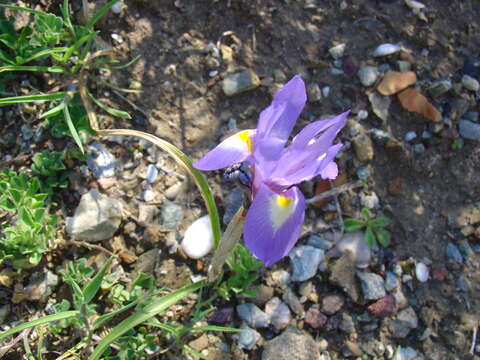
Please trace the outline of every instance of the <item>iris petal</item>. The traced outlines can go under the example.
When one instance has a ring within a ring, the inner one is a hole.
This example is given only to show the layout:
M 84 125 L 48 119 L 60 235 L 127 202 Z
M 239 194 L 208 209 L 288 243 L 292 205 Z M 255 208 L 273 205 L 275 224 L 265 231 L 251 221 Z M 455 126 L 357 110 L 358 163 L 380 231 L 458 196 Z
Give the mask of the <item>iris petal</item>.
M 277 193 L 265 185 L 261 185 L 247 213 L 245 222 L 244 239 L 247 246 L 251 252 L 267 266 L 270 266 L 288 254 L 295 244 L 298 239 L 304 218 L 305 203 L 304 198 L 300 191 L 295 187 L 281 193 Z
M 260 115 L 257 130 L 259 140 L 268 137 L 273 137 L 281 139 L 284 144 L 287 140 L 306 102 L 306 93 L 304 83 L 300 76 L 296 75 L 284 87 L 277 92 L 270 106 L 263 110 Z
M 197 161 L 193 163 L 194 167 L 200 170 L 217 170 L 245 160 L 252 154 L 252 143 L 255 132 L 255 130 L 243 130 L 227 138 Z

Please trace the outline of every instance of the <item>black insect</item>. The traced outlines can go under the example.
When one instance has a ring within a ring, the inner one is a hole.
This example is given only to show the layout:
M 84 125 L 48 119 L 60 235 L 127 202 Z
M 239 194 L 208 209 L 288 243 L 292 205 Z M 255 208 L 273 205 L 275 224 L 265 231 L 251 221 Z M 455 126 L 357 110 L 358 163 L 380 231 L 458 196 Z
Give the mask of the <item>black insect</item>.
M 251 179 L 250 175 L 249 166 L 244 162 L 240 163 L 237 163 L 230 166 L 226 169 L 223 175 L 223 180 L 231 182 L 239 182 L 242 186 L 250 187 L 251 183 Z

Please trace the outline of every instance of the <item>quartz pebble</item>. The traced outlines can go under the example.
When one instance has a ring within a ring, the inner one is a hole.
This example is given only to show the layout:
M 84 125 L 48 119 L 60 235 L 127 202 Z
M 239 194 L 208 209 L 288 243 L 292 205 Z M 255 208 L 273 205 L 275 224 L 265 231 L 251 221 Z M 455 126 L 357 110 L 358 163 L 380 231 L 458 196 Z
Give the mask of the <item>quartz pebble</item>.
M 417 137 L 417 135 L 414 131 L 410 131 L 406 133 L 404 138 L 406 142 L 409 142 L 413 140 Z
M 206 215 L 194 221 L 187 229 L 184 236 L 181 246 L 183 250 L 187 256 L 193 259 L 198 259 L 203 257 L 209 253 L 212 250 L 214 241 L 213 236 L 211 221 L 210 222 L 210 216 Z
M 463 75 L 462 80 L 462 85 L 468 90 L 476 92 L 480 89 L 480 86 L 479 81 L 472 77 L 468 75 Z
M 358 77 L 363 86 L 368 87 L 374 84 L 376 81 L 379 75 L 379 71 L 378 71 L 377 67 L 371 66 L 365 66 L 360 69 L 357 74 Z
M 238 336 L 237 339 L 239 347 L 244 348 L 242 349 L 250 350 L 254 348 L 254 347 L 260 339 L 261 337 L 260 333 L 251 328 L 246 325 L 241 326 L 241 331 Z
M 260 80 L 255 72 L 249 69 L 228 76 L 223 80 L 222 84 L 222 88 L 226 96 L 231 96 L 247 91 L 254 89 L 260 85 Z
M 429 277 L 429 272 L 428 268 L 424 263 L 420 262 L 417 262 L 415 268 L 415 272 L 417 280 L 421 281 L 419 282 L 424 282 L 428 281 Z
M 379 57 L 391 55 L 400 51 L 401 47 L 397 45 L 388 43 L 384 43 L 386 44 L 379 45 L 374 51 L 373 56 L 375 57 Z
M 342 43 L 342 44 L 337 45 L 329 49 L 329 53 L 332 57 L 333 59 L 337 60 L 343 57 L 346 45 L 347 44 Z

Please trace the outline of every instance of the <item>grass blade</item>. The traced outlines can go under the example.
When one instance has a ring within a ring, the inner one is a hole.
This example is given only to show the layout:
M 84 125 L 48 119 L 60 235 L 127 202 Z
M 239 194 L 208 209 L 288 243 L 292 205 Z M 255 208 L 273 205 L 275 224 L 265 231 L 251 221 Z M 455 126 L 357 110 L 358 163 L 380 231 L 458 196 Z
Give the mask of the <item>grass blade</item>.
M 124 111 L 112 108 L 101 102 L 94 97 L 93 96 L 89 91 L 88 94 L 91 100 L 98 106 L 109 114 L 113 116 L 115 116 L 130 120 L 131 118 L 130 114 Z
M 138 55 L 126 63 L 125 64 L 117 65 L 100 65 L 97 67 L 101 68 L 104 68 L 114 70 L 120 70 L 124 69 L 128 67 L 137 61 L 142 56 Z
M 36 53 L 30 57 L 25 60 L 25 63 L 27 63 L 34 60 L 39 57 L 46 55 L 60 53 L 62 53 L 68 50 L 68 48 L 66 47 L 57 47 L 59 48 L 47 49 L 43 50 Z
M 205 326 L 192 327 L 191 331 L 208 331 L 227 332 L 240 332 L 243 330 L 241 329 L 233 328 L 229 327 L 217 326 L 212 325 L 209 325 Z
M 19 6 L 9 5 L 4 4 L 0 4 L 0 7 L 5 8 L 7 8 L 13 10 L 17 10 L 29 12 L 33 14 L 41 16 L 45 16 L 46 14 L 44 12 L 28 8 Z
M 55 92 L 57 93 L 48 94 L 28 95 L 12 97 L 0 98 L 0 105 L 7 105 L 28 102 L 45 101 L 60 100 L 64 98 L 67 94 L 67 92 Z
M 84 297 L 84 301 L 88 304 L 94 297 L 100 288 L 101 282 L 106 272 L 112 261 L 113 257 L 110 257 L 107 261 L 92 279 L 84 288 L 82 291 Z
M 47 118 L 51 116 L 55 115 L 62 111 L 65 106 L 66 106 L 64 101 L 63 100 L 60 104 L 52 108 L 44 113 L 40 115 L 40 119 Z
M 201 172 L 193 167 L 190 158 L 174 145 L 151 134 L 135 130 L 125 129 L 117 129 L 99 130 L 92 126 L 100 135 L 114 135 L 135 136 L 146 140 L 154 144 L 174 158 L 174 160 L 188 172 L 193 178 L 198 188 L 205 203 L 211 220 L 214 239 L 215 250 L 218 246 L 221 238 L 221 231 L 219 218 L 217 208 L 212 194 L 205 178 Z
M 204 282 L 197 282 L 183 287 L 176 291 L 162 297 L 157 297 L 152 299 L 149 304 L 138 309 L 138 311 L 124 320 L 114 328 L 111 331 L 95 348 L 88 360 L 98 360 L 109 345 L 122 335 L 131 329 L 155 316 L 184 298 L 204 285 Z
M 102 17 L 106 14 L 106 12 L 119 0 L 111 0 L 92 16 L 92 18 L 87 22 L 86 27 L 89 29 L 93 29 L 94 24 Z
M 8 66 L 4 66 L 0 67 L 0 74 L 1 72 L 12 71 L 38 71 L 56 73 L 66 73 L 67 71 L 66 69 L 60 66 L 34 66 L 14 65 L 6 65 Z
M 83 155 L 85 153 L 84 150 L 81 140 L 77 131 L 75 128 L 69 112 L 68 105 L 65 105 L 63 109 L 64 114 L 67 125 L 72 136 L 77 145 L 80 149 Z
M 33 327 L 44 324 L 69 318 L 79 315 L 79 311 L 66 311 L 55 314 L 49 315 L 38 319 L 21 324 L 7 331 L 0 333 L 0 341 L 7 337 L 28 328 Z

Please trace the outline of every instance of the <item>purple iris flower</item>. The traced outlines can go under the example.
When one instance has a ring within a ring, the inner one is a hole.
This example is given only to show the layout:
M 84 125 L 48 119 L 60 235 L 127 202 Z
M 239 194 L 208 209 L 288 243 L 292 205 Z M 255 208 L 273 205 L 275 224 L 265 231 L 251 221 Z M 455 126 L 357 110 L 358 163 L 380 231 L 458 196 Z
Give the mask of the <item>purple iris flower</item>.
M 306 102 L 305 86 L 300 76 L 295 76 L 281 89 L 276 94 L 270 106 L 263 110 L 260 115 L 257 129 L 243 130 L 228 138 L 193 164 L 199 170 L 215 170 L 227 167 L 237 163 L 245 162 L 249 167 L 251 178 L 250 195 L 252 202 L 246 214 L 244 234 L 244 240 L 248 249 L 267 266 L 272 265 L 288 254 L 297 241 L 304 221 L 305 203 L 303 195 L 295 185 L 319 176 L 324 179 L 335 179 L 339 171 L 333 159 L 343 144 L 333 144 L 334 139 L 345 124 L 349 112 L 345 112 L 331 119 L 312 122 L 305 127 L 287 144 L 291 132 Z

